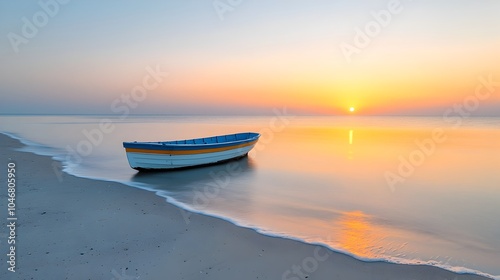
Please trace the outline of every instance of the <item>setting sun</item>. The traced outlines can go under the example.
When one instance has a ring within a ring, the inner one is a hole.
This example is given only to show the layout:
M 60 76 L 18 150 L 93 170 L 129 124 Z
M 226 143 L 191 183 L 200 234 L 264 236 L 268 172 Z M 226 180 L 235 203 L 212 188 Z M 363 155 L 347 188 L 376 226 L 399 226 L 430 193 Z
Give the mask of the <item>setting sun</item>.
M 354 112 L 355 110 L 355 108 L 354 107 L 350 107 L 349 110 L 350 112 Z

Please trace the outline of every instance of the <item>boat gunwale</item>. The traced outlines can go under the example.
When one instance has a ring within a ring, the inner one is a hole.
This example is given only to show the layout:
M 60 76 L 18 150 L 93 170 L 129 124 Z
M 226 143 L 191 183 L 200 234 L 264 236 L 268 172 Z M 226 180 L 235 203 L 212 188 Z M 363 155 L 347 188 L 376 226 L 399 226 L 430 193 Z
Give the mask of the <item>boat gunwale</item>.
M 236 146 L 240 144 L 251 142 L 257 140 L 261 136 L 259 133 L 251 132 L 245 132 L 239 133 L 213 136 L 198 138 L 187 139 L 179 140 L 163 141 L 155 142 L 123 142 L 123 147 L 126 149 L 135 149 L 164 150 L 190 150 L 205 149 Z M 243 135 L 245 134 L 249 135 L 245 139 L 226 141 L 222 142 L 206 143 L 174 143 L 180 141 L 191 141 L 208 139 L 220 137 L 235 136 L 235 139 L 239 135 Z

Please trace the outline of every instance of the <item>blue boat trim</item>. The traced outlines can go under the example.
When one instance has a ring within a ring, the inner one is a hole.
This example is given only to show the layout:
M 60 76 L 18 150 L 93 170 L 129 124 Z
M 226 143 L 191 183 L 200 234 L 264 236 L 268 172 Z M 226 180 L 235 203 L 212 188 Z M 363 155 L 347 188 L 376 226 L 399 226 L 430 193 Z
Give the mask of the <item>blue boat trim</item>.
M 256 140 L 260 137 L 260 133 L 248 132 L 240 133 L 220 136 L 216 136 L 192 139 L 180 140 L 157 142 L 123 142 L 123 148 L 143 149 L 154 150 L 176 150 L 180 151 L 185 150 L 195 150 L 228 147 L 251 142 Z

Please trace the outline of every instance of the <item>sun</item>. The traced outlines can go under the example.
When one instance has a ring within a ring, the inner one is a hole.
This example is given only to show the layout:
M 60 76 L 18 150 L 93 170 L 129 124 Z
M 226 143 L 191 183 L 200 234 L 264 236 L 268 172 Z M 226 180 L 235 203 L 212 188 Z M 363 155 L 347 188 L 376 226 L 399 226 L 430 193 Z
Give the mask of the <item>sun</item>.
M 350 107 L 349 110 L 350 112 L 354 112 L 355 110 L 355 108 L 354 107 Z

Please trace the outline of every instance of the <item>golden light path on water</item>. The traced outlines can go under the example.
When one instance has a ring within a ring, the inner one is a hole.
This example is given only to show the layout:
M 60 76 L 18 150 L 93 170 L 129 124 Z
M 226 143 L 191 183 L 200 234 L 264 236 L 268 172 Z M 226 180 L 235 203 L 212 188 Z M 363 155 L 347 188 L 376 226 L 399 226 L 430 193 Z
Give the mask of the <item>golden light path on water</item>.
M 367 215 L 360 211 L 354 211 L 352 212 L 347 212 L 337 221 L 335 221 L 334 227 L 337 227 L 338 238 L 337 238 L 339 247 L 358 256 L 362 257 L 373 258 L 377 257 L 373 250 L 374 244 L 378 243 L 381 238 L 375 228 L 368 222 Z

